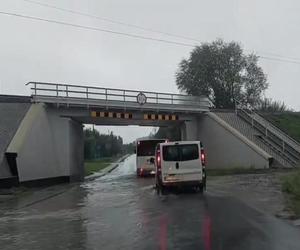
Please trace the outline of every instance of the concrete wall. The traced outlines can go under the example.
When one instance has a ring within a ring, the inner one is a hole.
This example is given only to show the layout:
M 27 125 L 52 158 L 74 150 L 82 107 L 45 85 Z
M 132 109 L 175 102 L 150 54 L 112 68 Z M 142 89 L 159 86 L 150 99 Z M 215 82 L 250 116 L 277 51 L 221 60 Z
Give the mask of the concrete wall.
M 195 117 L 193 120 L 184 122 L 181 127 L 181 132 L 182 140 L 186 141 L 190 141 L 197 140 L 198 136 L 198 121 Z
M 211 116 L 207 114 L 204 114 L 199 116 L 197 120 L 190 122 L 186 125 L 186 131 L 182 133 L 186 135 L 185 140 L 200 140 L 203 142 L 207 156 L 207 167 L 212 169 L 223 168 L 232 168 L 236 167 L 243 168 L 269 168 L 269 158 L 272 157 L 259 148 L 242 135 L 237 131 L 233 131 L 232 127 L 215 119 Z M 197 129 L 197 135 L 194 134 Z
M 0 153 L 0 179 L 5 178 L 10 178 L 13 174 L 10 169 L 5 156 L 5 152 L 17 130 L 22 120 L 30 107 L 30 103 L 26 100 L 17 100 L 13 99 L 13 101 L 18 101 L 14 104 L 11 99 L 6 96 L 0 95 Z
M 3 178 L 8 178 L 13 177 L 13 176 L 10 170 L 9 166 L 5 157 L 2 160 L 1 164 L 0 162 L 0 179 Z
M 187 136 L 186 125 L 184 121 L 180 126 L 181 136 L 181 140 L 187 140 Z
M 7 150 L 7 152 L 13 153 L 17 153 L 17 163 L 19 178 L 19 182 L 60 177 L 66 177 L 74 175 L 75 180 L 79 178 L 83 170 L 83 137 L 81 125 L 73 121 L 69 118 L 60 117 L 56 109 L 47 108 L 41 104 L 32 104 Z

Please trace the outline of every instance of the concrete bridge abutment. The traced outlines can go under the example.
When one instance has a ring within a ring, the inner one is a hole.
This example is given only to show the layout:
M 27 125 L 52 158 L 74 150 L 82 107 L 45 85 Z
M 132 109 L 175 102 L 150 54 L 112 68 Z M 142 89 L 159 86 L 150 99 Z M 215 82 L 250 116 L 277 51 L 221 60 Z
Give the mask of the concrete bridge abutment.
M 61 117 L 55 109 L 52 109 L 43 104 L 32 104 L 18 129 L 7 150 L 7 153 L 15 154 L 18 174 L 19 182 L 22 183 L 40 180 L 74 181 L 83 180 L 84 175 L 83 144 L 83 133 L 82 124 L 66 117 Z
M 203 143 L 207 156 L 207 167 L 212 169 L 231 168 L 247 168 L 264 169 L 270 167 L 271 156 L 248 139 L 239 132 L 230 126 L 211 112 L 207 112 L 198 115 L 193 119 L 189 121 L 185 121 L 181 126 L 181 132 L 182 140 L 188 141 L 199 140 Z

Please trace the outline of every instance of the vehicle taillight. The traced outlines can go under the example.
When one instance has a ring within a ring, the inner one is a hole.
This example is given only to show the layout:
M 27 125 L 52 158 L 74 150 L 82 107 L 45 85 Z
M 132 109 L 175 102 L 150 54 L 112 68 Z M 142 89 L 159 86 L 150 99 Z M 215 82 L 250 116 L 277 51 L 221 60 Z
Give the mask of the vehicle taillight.
M 200 153 L 201 157 L 201 160 L 202 166 L 205 166 L 205 154 L 203 149 L 202 148 Z
M 160 171 L 161 169 L 161 159 L 160 150 L 157 150 L 156 159 L 157 166 L 157 170 Z

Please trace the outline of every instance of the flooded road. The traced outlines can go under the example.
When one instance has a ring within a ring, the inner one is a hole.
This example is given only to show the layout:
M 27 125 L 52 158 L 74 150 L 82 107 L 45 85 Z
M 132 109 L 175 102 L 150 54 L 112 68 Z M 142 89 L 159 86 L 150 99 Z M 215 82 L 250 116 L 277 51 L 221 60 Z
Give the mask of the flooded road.
M 219 249 L 256 249 L 281 249 L 300 249 L 300 231 L 287 223 L 253 209 L 236 199 L 215 194 L 211 189 L 204 195 L 197 193 L 170 193 L 164 196 L 158 196 L 153 188 L 154 178 L 135 178 L 135 155 L 126 159 L 119 167 L 109 174 L 100 178 L 82 184 L 62 185 L 40 190 L 34 190 L 30 193 L 0 204 L 0 250 L 13 249 L 115 249 Z

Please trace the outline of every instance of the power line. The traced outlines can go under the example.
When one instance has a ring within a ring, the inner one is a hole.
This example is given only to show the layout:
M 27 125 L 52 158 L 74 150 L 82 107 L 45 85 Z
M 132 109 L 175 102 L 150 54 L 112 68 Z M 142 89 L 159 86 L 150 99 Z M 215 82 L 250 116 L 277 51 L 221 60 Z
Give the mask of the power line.
M 287 56 L 283 56 L 279 54 L 275 53 L 265 52 L 260 51 L 256 51 L 256 53 L 260 54 L 267 57 L 279 58 L 283 58 L 289 60 L 295 61 L 299 61 L 300 63 L 300 58 Z
M 148 31 L 172 37 L 179 38 L 199 43 L 203 42 L 198 39 L 182 35 L 161 31 L 155 29 L 143 27 L 138 25 L 128 23 L 115 20 L 86 13 L 57 6 L 44 3 L 38 1 L 30 0 L 22 0 L 22 1 L 33 4 L 41 6 L 48 8 L 54 9 L 82 16 L 96 19 L 100 20 L 129 27 L 134 28 L 145 31 Z M 300 58 L 299 58 L 284 56 L 275 53 L 263 52 L 257 51 L 256 53 L 260 54 L 262 59 L 271 60 L 276 60 L 278 57 L 278 61 L 293 63 L 300 63 Z M 250 52 L 252 52 L 249 50 L 244 50 Z
M 19 14 L 15 13 L 7 12 L 0 11 L 0 14 L 10 16 L 22 18 L 27 19 L 44 22 L 51 23 L 59 24 L 60 25 L 69 26 L 82 29 L 97 31 L 118 35 L 136 38 L 146 40 L 148 40 L 160 42 L 177 45 L 188 47 L 195 47 L 196 45 L 185 43 L 168 40 L 139 35 L 122 32 L 99 28 L 95 27 L 87 26 L 76 24 L 50 19 L 42 18 Z
M 168 40 L 139 35 L 122 32 L 105 29 L 103 29 L 95 27 L 87 26 L 76 24 L 60 21 L 49 19 L 19 14 L 15 13 L 7 12 L 0 11 L 0 14 L 10 16 L 37 21 L 51 23 L 78 28 L 83 29 L 101 32 L 109 33 L 117 35 L 135 38 L 140 39 L 153 41 L 182 46 L 189 47 L 193 47 L 197 46 L 197 45 L 186 43 L 179 42 Z M 300 65 L 300 61 L 296 61 L 292 60 L 276 58 L 275 57 L 259 56 L 260 58 L 268 60 L 298 64 Z
M 281 62 L 285 62 L 289 63 L 298 64 L 300 65 L 300 61 L 285 59 L 273 57 L 261 56 L 259 54 L 259 58 L 261 58 L 267 60 L 277 61 Z
M 125 26 L 145 31 L 148 31 L 168 36 L 173 37 L 179 38 L 196 42 L 200 43 L 201 41 L 197 39 L 190 37 L 182 35 L 161 31 L 155 29 L 143 27 L 138 25 L 128 23 L 107 18 L 94 15 L 91 14 L 78 11 L 64 8 L 53 5 L 52 5 L 31 0 L 22 0 L 22 1 L 38 5 L 45 7 L 54 9 L 82 16 L 97 19 L 99 20 L 108 22 Z

